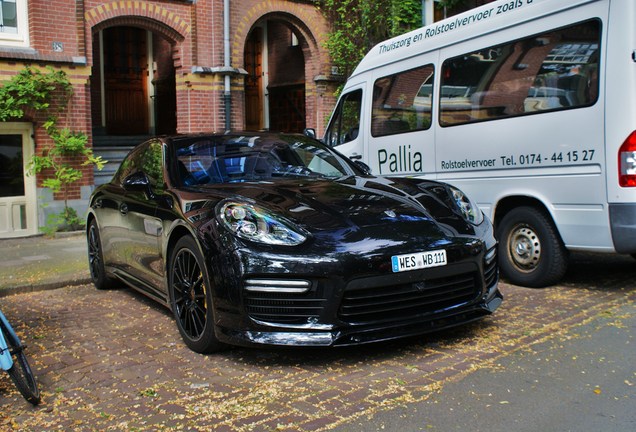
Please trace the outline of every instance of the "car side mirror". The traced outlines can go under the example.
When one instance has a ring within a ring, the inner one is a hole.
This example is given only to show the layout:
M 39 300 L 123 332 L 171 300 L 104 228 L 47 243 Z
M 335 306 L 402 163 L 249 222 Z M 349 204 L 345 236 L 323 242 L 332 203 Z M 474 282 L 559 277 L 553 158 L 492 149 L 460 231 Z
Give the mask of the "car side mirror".
M 312 128 L 306 128 L 302 131 L 304 135 L 314 139 L 316 139 L 316 130 Z
M 358 160 L 353 160 L 355 161 L 352 161 L 355 166 L 362 171 L 364 175 L 370 175 L 371 173 L 371 169 L 367 164 L 363 162 Z
M 123 186 L 126 190 L 131 191 L 144 192 L 150 199 L 154 199 L 155 196 L 152 190 L 149 178 L 144 172 L 139 171 L 132 174 L 125 178 L 123 182 Z

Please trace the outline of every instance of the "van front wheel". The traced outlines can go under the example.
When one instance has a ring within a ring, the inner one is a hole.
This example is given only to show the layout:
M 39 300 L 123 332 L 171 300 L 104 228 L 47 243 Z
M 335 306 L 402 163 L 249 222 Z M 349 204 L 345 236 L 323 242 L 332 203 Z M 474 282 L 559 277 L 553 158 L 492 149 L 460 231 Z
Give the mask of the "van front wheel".
M 567 252 L 551 219 L 544 212 L 532 207 L 519 207 L 506 214 L 497 227 L 497 237 L 499 241 L 499 264 L 502 275 L 512 283 L 517 285 L 536 288 L 546 287 L 559 281 L 564 275 L 567 269 Z

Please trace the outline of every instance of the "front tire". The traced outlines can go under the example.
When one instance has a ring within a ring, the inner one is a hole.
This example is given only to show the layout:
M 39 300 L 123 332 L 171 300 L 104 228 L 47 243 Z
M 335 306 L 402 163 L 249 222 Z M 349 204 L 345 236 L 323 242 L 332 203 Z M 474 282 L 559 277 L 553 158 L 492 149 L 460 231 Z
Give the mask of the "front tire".
M 568 253 L 550 217 L 543 212 L 533 207 L 519 207 L 506 214 L 498 225 L 497 230 L 497 237 L 499 241 L 499 263 L 502 275 L 512 283 L 516 285 L 535 288 L 542 288 L 556 283 L 563 277 L 567 269 Z
M 215 333 L 211 287 L 203 258 L 196 243 L 193 238 L 186 236 L 178 240 L 172 252 L 169 267 L 169 290 L 171 305 L 179 331 L 184 341 L 189 348 L 198 353 L 209 353 L 221 350 L 226 346 L 217 340 Z

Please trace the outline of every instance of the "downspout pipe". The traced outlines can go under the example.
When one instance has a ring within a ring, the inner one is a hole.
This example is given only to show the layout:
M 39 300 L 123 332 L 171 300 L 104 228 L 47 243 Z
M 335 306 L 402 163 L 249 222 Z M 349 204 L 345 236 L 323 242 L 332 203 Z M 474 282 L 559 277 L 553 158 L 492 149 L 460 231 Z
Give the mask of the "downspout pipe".
M 230 34 L 230 0 L 224 0 L 224 69 L 231 70 Z M 225 74 L 224 79 L 224 92 L 225 126 L 226 131 L 231 131 L 231 78 L 230 74 Z

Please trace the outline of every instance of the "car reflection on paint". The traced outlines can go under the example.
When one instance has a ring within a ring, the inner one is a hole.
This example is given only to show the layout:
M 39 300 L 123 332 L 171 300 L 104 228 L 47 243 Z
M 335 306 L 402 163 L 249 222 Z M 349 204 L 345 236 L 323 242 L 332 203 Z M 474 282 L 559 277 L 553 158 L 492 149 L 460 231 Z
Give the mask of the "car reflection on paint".
M 97 188 L 91 197 L 87 221 L 90 273 L 96 287 L 103 290 L 122 282 L 170 308 L 184 342 L 195 352 L 212 352 L 229 345 L 340 346 L 380 341 L 429 332 L 473 321 L 493 312 L 503 300 L 497 286 L 496 242 L 490 222 L 462 192 L 448 185 L 428 180 L 377 177 L 319 142 L 303 135 L 266 133 L 231 133 L 223 134 L 196 134 L 154 138 L 139 145 L 125 159 L 111 181 Z

